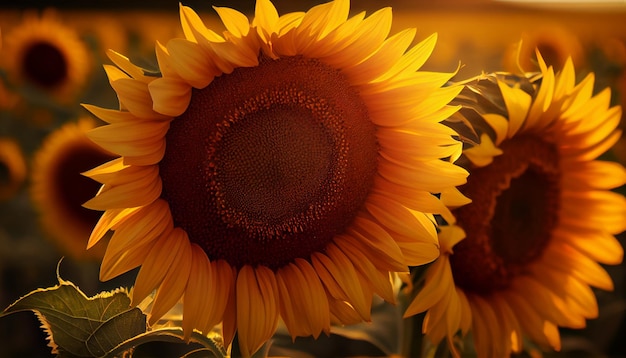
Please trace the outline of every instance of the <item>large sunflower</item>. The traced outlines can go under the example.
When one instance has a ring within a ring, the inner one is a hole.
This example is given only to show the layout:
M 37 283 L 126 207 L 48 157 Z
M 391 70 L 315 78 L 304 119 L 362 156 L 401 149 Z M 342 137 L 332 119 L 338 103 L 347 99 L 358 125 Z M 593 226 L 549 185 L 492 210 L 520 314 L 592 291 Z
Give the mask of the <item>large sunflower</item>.
M 95 120 L 88 118 L 82 118 L 76 122 L 68 122 L 48 135 L 34 156 L 30 191 L 31 197 L 40 214 L 39 218 L 43 229 L 65 254 L 77 259 L 94 258 L 102 259 L 105 247 L 99 244 L 99 248 L 86 251 L 85 241 L 99 218 L 100 214 L 94 211 L 82 207 L 83 203 L 95 195 L 99 187 L 98 183 L 81 175 L 82 172 L 113 159 L 114 155 L 93 143 L 85 133 L 96 126 Z
M 33 87 L 52 96 L 58 101 L 67 102 L 75 98 L 81 88 L 86 83 L 90 70 L 90 56 L 88 48 L 74 29 L 64 24 L 58 15 L 51 11 L 46 11 L 40 15 L 33 13 L 26 13 L 20 23 L 6 33 L 2 60 L 13 86 Z
M 111 83 L 120 100 L 120 111 L 85 105 L 88 110 L 109 123 L 88 133 L 97 144 L 122 156 L 85 174 L 104 184 L 97 196 L 84 205 L 105 212 L 89 240 L 92 245 L 109 229 L 115 229 L 101 267 L 101 279 L 106 280 L 141 265 L 133 291 L 134 305 L 157 289 L 150 319 L 153 323 L 184 295 L 183 329 L 188 337 L 194 328 L 206 332 L 221 321 L 225 340 L 229 345 L 236 332 L 242 354 L 253 354 L 274 332 L 280 316 L 293 337 L 329 333 L 330 324 L 368 321 L 373 293 L 394 302 L 389 273 L 408 271 L 408 265 L 422 265 L 435 259 L 439 253 L 433 213 L 447 213 L 437 194 L 464 183 L 468 172 L 450 162 L 460 154 L 460 143 L 451 137 L 456 133 L 440 123 L 458 109 L 447 105 L 462 88 L 442 87 L 454 73 L 417 72 L 434 48 L 435 35 L 410 48 L 416 30 L 408 29 L 388 38 L 392 11 L 387 7 L 367 17 L 362 12 L 348 19 L 349 1 L 337 1 L 281 16 L 268 0 L 258 0 L 252 24 L 244 15 L 230 8 L 215 8 L 227 30 L 220 35 L 207 28 L 191 8 L 179 7 L 185 37 L 155 46 L 160 74 L 148 73 L 113 51 L 110 58 L 119 67 L 105 66 Z
M 471 204 L 452 210 L 458 222 L 440 228 L 441 257 L 427 270 L 423 287 L 407 310 L 406 317 L 428 309 L 423 326 L 424 331 L 435 344 L 447 337 L 454 350 L 454 336 L 460 331 L 464 335 L 471 329 L 478 357 L 503 357 L 522 349 L 522 337 L 528 337 L 544 348 L 560 349 L 559 327 L 582 328 L 588 319 L 598 316 L 598 306 L 591 287 L 613 290 L 612 280 L 600 264 L 619 264 L 623 257 L 623 249 L 614 236 L 626 229 L 626 198 L 609 190 L 626 183 L 626 171 L 620 164 L 595 160 L 614 144 L 622 132 L 616 129 L 621 117 L 621 107 L 610 107 L 610 90 L 593 95 L 594 77 L 592 73 L 576 85 L 572 61 L 568 61 L 557 75 L 538 55 L 541 74 L 518 77 L 504 74 L 485 75 L 470 83 L 457 100 L 466 106 L 461 112 L 474 126 L 480 137 L 480 144 L 464 151 L 470 173 L 468 183 L 459 189 L 472 200 Z

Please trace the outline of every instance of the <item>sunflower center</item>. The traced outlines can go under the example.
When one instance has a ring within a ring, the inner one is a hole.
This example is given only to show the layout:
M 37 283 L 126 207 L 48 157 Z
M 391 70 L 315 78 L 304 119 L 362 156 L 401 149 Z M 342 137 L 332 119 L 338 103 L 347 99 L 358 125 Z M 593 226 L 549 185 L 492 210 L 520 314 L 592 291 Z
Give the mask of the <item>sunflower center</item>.
M 314 251 L 322 251 L 329 242 L 352 222 L 370 190 L 377 167 L 378 147 L 375 130 L 363 100 L 341 73 L 317 60 L 297 56 L 274 60 L 262 58 L 257 67 L 236 69 L 232 73 L 218 77 L 206 88 L 194 91 L 186 112 L 172 122 L 166 138 L 167 148 L 159 167 L 163 184 L 163 196 L 169 203 L 175 224 L 186 230 L 191 241 L 201 246 L 212 260 L 224 259 L 234 266 L 262 265 L 275 269 L 297 258 L 308 258 Z
M 87 228 L 92 228 L 97 222 L 102 213 L 82 207 L 82 204 L 92 198 L 98 191 L 101 185 L 95 181 L 82 175 L 81 173 L 100 165 L 115 158 L 99 149 L 92 144 L 86 144 L 78 143 L 74 146 L 66 148 L 65 154 L 60 156 L 59 160 L 50 178 L 53 182 L 56 189 L 54 195 L 58 197 L 57 202 L 63 207 L 59 208 L 68 213 L 79 222 L 84 224 Z
M 68 66 L 66 58 L 59 48 L 47 42 L 36 42 L 28 47 L 24 53 L 22 70 L 25 77 L 32 83 L 38 86 L 48 89 L 55 87 L 64 82 L 68 75 Z
M 472 171 L 467 184 L 460 188 L 463 193 L 473 199 L 472 204 L 454 211 L 460 224 L 465 230 L 468 237 L 455 246 L 451 261 L 455 282 L 465 290 L 482 294 L 507 288 L 514 277 L 525 273 L 529 264 L 538 259 L 549 242 L 552 231 L 557 224 L 558 218 L 560 187 L 560 177 L 558 153 L 554 146 L 539 139 L 529 136 L 522 136 L 504 142 L 501 148 L 504 154 L 495 158 L 492 164 Z

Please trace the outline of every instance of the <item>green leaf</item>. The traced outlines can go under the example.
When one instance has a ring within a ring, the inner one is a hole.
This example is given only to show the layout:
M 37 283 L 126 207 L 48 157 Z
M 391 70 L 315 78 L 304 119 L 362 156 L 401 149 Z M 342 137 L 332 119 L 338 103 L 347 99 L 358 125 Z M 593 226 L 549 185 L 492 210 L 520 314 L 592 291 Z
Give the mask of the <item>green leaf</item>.
M 37 289 L 19 299 L 0 314 L 0 318 L 13 313 L 25 311 L 32 311 L 37 315 L 48 335 L 49 345 L 52 349 L 52 353 L 65 357 L 98 357 L 103 356 L 123 342 L 145 332 L 147 328 L 146 315 L 138 308 L 131 308 L 130 299 L 125 289 L 119 289 L 109 292 L 103 292 L 89 298 L 71 282 L 62 280 L 59 276 L 59 285 L 45 289 Z

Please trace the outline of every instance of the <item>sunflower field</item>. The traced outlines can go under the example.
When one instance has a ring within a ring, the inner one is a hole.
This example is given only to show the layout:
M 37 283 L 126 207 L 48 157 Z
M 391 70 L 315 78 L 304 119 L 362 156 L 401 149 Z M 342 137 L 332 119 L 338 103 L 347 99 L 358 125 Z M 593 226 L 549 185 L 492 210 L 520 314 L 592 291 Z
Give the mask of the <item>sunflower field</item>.
M 0 357 L 521 357 L 626 357 L 626 267 L 623 260 L 626 237 L 626 137 L 626 4 L 620 0 L 586 1 L 448 0 L 437 2 L 334 0 L 329 2 L 270 0 L 224 2 L 122 1 L 94 2 L 29 0 L 0 7 Z

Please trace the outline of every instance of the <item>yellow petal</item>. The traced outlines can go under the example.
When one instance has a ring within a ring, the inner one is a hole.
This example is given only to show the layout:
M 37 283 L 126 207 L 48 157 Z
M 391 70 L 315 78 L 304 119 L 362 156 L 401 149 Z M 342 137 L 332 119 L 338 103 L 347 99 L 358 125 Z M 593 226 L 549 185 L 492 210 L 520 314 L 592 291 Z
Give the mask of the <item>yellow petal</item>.
M 498 319 L 502 323 L 503 331 L 503 337 L 507 339 L 509 349 L 518 354 L 522 348 L 522 330 L 515 313 L 507 301 L 503 299 L 501 295 L 494 295 L 490 298 L 493 300 L 493 309 Z
M 569 164 L 568 160 L 574 161 L 576 165 L 579 161 L 587 161 L 592 160 L 597 158 L 615 145 L 619 140 L 622 134 L 621 130 L 616 130 L 609 136 L 605 139 L 592 146 L 585 148 L 579 150 L 571 153 L 568 153 L 568 157 L 562 157 L 563 167 L 565 167 Z
M 501 144 L 507 137 L 509 124 L 508 120 L 504 117 L 498 114 L 487 113 L 482 116 L 489 125 L 494 131 L 496 135 L 496 139 L 495 144 L 497 146 Z
M 239 343 L 241 352 L 244 357 L 250 356 L 260 348 L 274 333 L 276 329 L 278 321 L 278 289 L 274 273 L 268 268 L 260 266 L 255 269 L 247 265 L 240 269 L 237 279 L 237 323 L 239 335 Z
M 362 274 L 362 276 L 367 278 L 367 284 L 372 286 L 375 293 L 388 302 L 395 303 L 395 299 L 393 289 L 388 271 L 377 269 L 361 250 L 354 246 L 347 244 L 346 241 L 338 240 L 336 245 L 341 251 L 353 264 L 356 269 Z
M 571 239 L 571 233 L 567 230 L 563 233 L 559 232 L 557 227 L 557 232 L 553 233 L 555 240 L 559 238 L 593 260 L 602 263 L 612 265 L 618 265 L 623 261 L 624 251 L 619 241 L 610 233 L 593 231 L 591 232 L 578 231 L 576 239 Z
M 354 219 L 352 226 L 345 233 L 359 240 L 364 246 L 369 248 L 381 256 L 388 258 L 390 262 L 400 262 L 406 265 L 401 251 L 394 239 L 388 232 L 375 222 L 365 218 L 358 216 Z
M 108 123 L 116 123 L 129 122 L 134 121 L 141 120 L 128 111 L 123 111 L 101 108 L 93 105 L 85 104 L 80 104 L 87 110 L 100 119 Z
M 465 231 L 461 227 L 457 225 L 444 225 L 439 228 L 439 239 L 441 246 L 441 251 L 444 253 L 453 253 L 453 247 L 459 242 L 466 237 Z
M 219 7 L 213 6 L 213 8 L 218 14 L 218 15 L 224 24 L 227 30 L 234 36 L 239 38 L 247 35 L 250 29 L 250 25 L 247 17 L 243 14 L 233 9 L 225 7 Z
M 111 85 L 117 94 L 120 102 L 130 112 L 134 115 L 142 119 L 159 120 L 169 119 L 170 118 L 152 110 L 153 103 L 146 83 L 132 79 L 119 79 L 111 82 Z
M 349 325 L 356 324 L 362 322 L 361 318 L 351 305 L 344 301 L 334 299 L 330 298 L 331 302 L 330 306 L 331 316 L 331 323 L 338 325 Z
M 184 297 L 182 329 L 183 327 L 184 338 L 188 343 L 194 328 L 202 331 L 204 327 L 201 322 L 208 312 L 213 302 L 205 297 L 206 294 L 212 292 L 211 287 L 211 265 L 203 249 L 195 244 L 191 244 L 191 268 Z M 203 332 L 205 335 L 209 332 Z
M 130 76 L 119 68 L 115 66 L 111 65 L 103 65 L 106 74 L 108 79 L 109 79 L 109 83 L 111 83 L 120 79 L 130 79 Z
M 304 52 L 305 55 L 314 56 L 320 56 L 317 49 L 318 47 L 328 53 L 332 48 L 333 52 L 324 55 L 324 61 L 334 67 L 341 69 L 345 67 L 362 61 L 369 57 L 376 49 L 380 47 L 387 37 L 391 28 L 391 8 L 382 8 L 363 20 L 355 31 L 345 31 L 348 33 L 343 37 L 349 41 L 335 43 L 330 43 L 330 35 L 327 40 L 322 40 L 314 46 L 310 48 L 309 52 Z M 341 31 L 347 22 L 336 30 Z
M 449 262 L 447 258 L 440 258 L 428 268 L 425 279 L 425 285 L 420 291 L 404 312 L 404 318 L 409 317 L 425 311 L 441 302 L 444 297 L 454 286 L 453 281 L 446 278 L 449 276 L 448 271 L 451 271 L 449 267 Z
M 567 94 L 574 88 L 576 79 L 574 67 L 573 62 L 571 57 L 568 57 L 561 71 L 560 75 L 558 75 L 556 85 L 555 84 L 554 97 L 555 99 L 559 99 L 563 97 Z
M 580 279 L 590 285 L 608 291 L 612 291 L 614 287 L 612 279 L 605 270 L 597 263 L 568 245 L 563 244 L 559 245 L 553 245 L 546 250 L 544 255 L 551 260 L 542 260 L 543 263 L 556 270 L 569 273 Z
M 312 313 L 311 317 L 310 328 L 314 336 L 320 327 L 323 331 L 328 333 L 330 330 L 330 323 L 328 298 L 325 292 L 322 284 L 315 270 L 309 261 L 296 257 L 295 262 L 296 265 L 306 278 L 307 285 L 311 292 L 307 299 L 312 301 L 307 304 Z
M 132 292 L 132 305 L 136 305 L 149 295 L 163 280 L 175 261 L 178 255 L 184 252 L 185 246 L 183 240 L 185 235 L 183 229 L 177 228 L 169 232 L 164 233 L 154 244 L 149 252 L 145 253 L 145 259 L 137 276 Z M 187 277 L 182 278 L 186 283 Z
M 385 158 L 380 158 L 379 163 L 379 174 L 390 181 L 400 185 L 409 186 L 417 186 L 425 190 L 435 193 L 440 192 L 452 186 L 459 186 L 466 183 L 466 178 L 469 174 L 466 170 L 451 163 L 439 160 L 427 161 L 416 163 L 413 167 L 400 166 L 396 163 L 391 162 Z
M 404 257 L 406 264 L 410 266 L 420 266 L 433 262 L 440 254 L 440 249 L 439 244 L 422 242 L 417 242 L 408 238 L 403 238 L 402 236 L 398 236 L 398 245 Z
M 420 222 L 414 214 L 399 203 L 382 195 L 370 194 L 365 204 L 368 211 L 385 227 L 393 231 L 415 239 L 417 241 L 437 243 L 437 234 L 433 222 Z
M 454 208 L 460 207 L 471 203 L 471 199 L 467 197 L 463 194 L 455 187 L 451 187 L 442 191 L 440 194 L 440 199 L 445 205 L 449 207 Z
M 181 23 L 185 37 L 189 41 L 196 43 L 201 39 L 216 41 L 223 40 L 221 37 L 205 27 L 202 21 L 196 12 L 192 9 L 186 6 L 180 5 L 180 13 Z
M 398 185 L 387 180 L 379 176 L 375 180 L 373 192 L 394 200 L 413 210 L 428 213 L 442 214 L 447 210 L 441 200 L 431 193 L 423 190 L 420 190 L 415 187 L 410 187 Z M 457 199 L 460 203 L 461 199 Z
M 233 269 L 226 261 L 221 260 L 210 262 L 211 269 L 210 270 L 211 275 L 210 280 L 210 289 L 202 295 L 209 304 L 208 311 L 202 318 L 202 322 L 200 327 L 204 327 L 203 332 L 208 332 L 219 323 L 227 320 L 224 315 L 227 311 L 227 307 L 231 299 L 234 301 L 234 293 L 235 281 Z M 226 340 L 227 323 L 223 323 L 223 330 L 226 332 L 224 336 Z
M 94 128 L 87 133 L 88 137 L 97 143 L 108 143 L 131 142 L 151 140 L 156 140 L 164 138 L 169 128 L 169 121 L 162 122 L 140 121 L 139 122 L 123 123 L 116 123 L 104 126 Z
M 109 183 L 114 180 L 118 175 L 117 173 L 123 169 L 130 167 L 124 163 L 122 158 L 117 158 L 102 164 L 94 168 L 82 173 L 82 175 L 86 176 L 100 183 Z
M 94 210 L 105 210 L 119 208 L 129 208 L 146 205 L 153 202 L 161 195 L 162 183 L 158 173 L 158 167 L 149 167 L 145 168 L 129 167 L 119 174 L 119 183 L 109 186 L 105 185 L 95 197 L 83 204 L 84 207 Z M 128 173 L 128 175 L 123 174 Z
M 523 125 L 528 113 L 532 99 L 530 95 L 519 88 L 512 88 L 500 81 L 498 81 L 498 85 L 503 96 L 509 117 L 509 124 L 507 137 L 510 138 L 514 137 L 517 132 L 521 127 Z
M 153 104 L 153 110 L 167 116 L 176 117 L 184 113 L 189 105 L 191 98 L 191 88 L 188 83 L 180 79 L 174 78 L 163 77 L 154 80 L 148 86 Z
M 146 253 L 150 251 L 154 245 L 154 242 L 147 242 L 145 245 L 129 251 L 123 251 L 112 256 L 110 251 L 106 251 L 102 261 L 99 277 L 101 281 L 106 281 L 125 273 L 137 267 L 143 263 L 146 258 Z
M 387 254 L 381 255 L 379 250 L 375 249 L 370 246 L 364 246 L 363 243 L 362 238 L 357 238 L 349 234 L 342 234 L 335 237 L 334 241 L 339 247 L 343 248 L 347 245 L 356 248 L 366 256 L 378 269 L 393 272 L 408 272 L 408 268 L 405 262 L 404 258 L 393 258 L 388 256 Z M 402 248 L 400 247 L 400 243 L 397 244 L 402 253 Z
M 326 250 L 326 255 L 314 255 L 317 260 L 313 259 L 313 264 L 318 272 L 328 272 L 329 275 L 320 275 L 321 280 L 327 287 L 336 285 L 345 295 L 348 301 L 365 321 L 370 321 L 370 306 L 368 305 L 354 266 L 341 250 L 337 248 L 334 244 L 329 244 Z M 320 270 L 322 264 L 326 270 Z
M 477 295 L 472 298 L 473 328 L 475 347 L 477 355 L 483 357 L 496 357 L 507 356 L 506 352 L 501 350 L 506 344 L 505 338 L 503 334 L 502 329 L 489 303 L 484 301 L 480 296 Z
M 327 256 L 323 254 L 318 252 L 314 252 L 311 257 L 312 264 L 330 296 L 338 300 L 347 301 L 348 297 L 341 286 L 337 278 L 333 274 L 335 273 L 331 269 L 327 268 L 327 264 L 329 266 L 334 270 L 334 265 Z
M 158 64 L 159 69 L 161 73 L 162 77 L 166 77 L 170 78 L 172 77 L 177 78 L 181 78 L 176 72 L 173 67 L 171 61 L 170 56 L 166 47 L 161 42 L 157 41 L 155 47 L 155 53 Z
M 524 125 L 524 130 L 541 130 L 551 124 L 551 121 L 543 118 L 543 114 L 547 111 L 552 102 L 554 93 L 554 86 L 555 78 L 553 69 L 549 68 L 543 75 L 540 88 L 536 94 L 533 102 L 527 116 L 526 122 Z
M 472 314 L 470 305 L 467 297 L 463 290 L 458 287 L 455 287 L 456 294 L 459 298 L 461 306 L 461 318 L 460 327 L 462 335 L 466 335 L 469 331 L 471 327 L 472 321 Z
M 324 24 L 319 31 L 317 38 L 320 39 L 324 38 L 329 33 L 335 29 L 346 21 L 349 14 L 350 0 L 333 0 L 328 8 L 328 12 L 323 16 Z
M 568 118 L 575 115 L 579 111 L 585 108 L 587 102 L 592 96 L 594 91 L 595 73 L 590 72 L 587 76 L 573 88 L 561 107 L 566 109 L 562 114 L 563 117 Z
M 107 55 L 112 62 L 134 79 L 139 80 L 143 82 L 149 82 L 152 78 L 145 77 L 143 69 L 131 63 L 131 61 L 125 56 L 111 49 L 107 50 Z
M 398 62 L 412 42 L 416 33 L 416 29 L 406 29 L 386 39 L 382 45 L 370 56 L 361 62 L 347 67 L 344 70 L 351 83 L 358 85 L 364 84 L 373 80 L 389 70 L 392 66 Z
M 111 252 L 113 256 L 118 252 L 124 251 L 134 247 L 139 246 L 156 239 L 164 233 L 173 230 L 173 223 L 168 204 L 165 200 L 159 199 L 154 202 L 133 212 L 133 215 L 125 220 L 116 227 L 115 231 L 108 245 L 107 250 Z
M 537 312 L 524 298 L 513 292 L 507 291 L 504 297 L 511 306 L 516 312 L 520 324 L 526 334 L 530 336 L 533 341 L 539 344 L 547 346 L 551 345 L 543 331 L 545 325 L 548 321 L 540 316 Z
M 224 73 L 231 73 L 235 68 L 242 67 L 253 67 L 258 65 L 258 54 L 259 50 L 255 43 L 250 43 L 249 46 L 241 43 L 223 42 L 219 43 L 211 43 L 210 46 L 215 53 L 214 58 L 216 60 L 215 64 L 218 70 Z
M 437 41 L 438 33 L 434 33 L 414 46 L 402 56 L 400 60 L 395 63 L 393 67 L 389 69 L 386 73 L 374 80 L 376 82 L 386 81 L 395 77 L 404 72 L 414 72 L 421 68 L 433 52 Z
M 277 271 L 277 280 L 280 296 L 280 303 L 281 315 L 292 338 L 299 336 L 307 337 L 311 335 L 317 338 L 322 331 L 328 331 L 330 327 L 329 304 L 323 286 L 317 274 L 311 265 L 306 260 L 300 259 L 296 259 L 297 264 L 291 263 Z
M 121 123 L 117 123 L 95 128 L 87 132 L 87 136 L 93 141 L 103 148 L 124 157 L 124 163 L 127 165 L 131 164 L 136 165 L 149 165 L 158 163 L 163 157 L 165 150 L 165 136 L 169 128 L 169 122 L 147 122 Z
M 481 167 L 491 164 L 495 156 L 502 155 L 503 151 L 494 145 L 489 135 L 483 133 L 481 136 L 481 143 L 470 148 L 464 150 L 463 153 L 467 158 L 471 160 L 474 165 Z
M 236 268 L 232 268 L 227 264 L 221 266 L 220 265 L 214 266 L 215 270 L 220 267 L 226 267 L 231 271 L 231 276 L 228 277 L 228 281 L 223 282 L 229 283 L 222 288 L 228 297 L 226 306 L 224 310 L 222 325 L 222 335 L 224 340 L 224 344 L 227 346 L 231 344 L 234 338 L 237 328 L 237 311 L 236 288 L 236 278 L 238 275 Z M 209 331 L 212 327 L 212 326 L 204 330 L 205 331 Z M 223 261 L 221 260 L 216 263 L 223 263 Z M 227 276 L 221 275 L 218 277 L 225 277 Z M 217 271 L 219 275 L 221 271 Z
M 129 209 L 125 208 L 123 209 L 113 209 L 105 211 L 98 221 L 91 233 L 88 241 L 87 248 L 88 249 L 92 247 L 113 227 L 121 221 L 125 219 L 140 208 L 131 208 Z
M 177 303 L 184 294 L 187 284 L 191 269 L 191 260 L 192 256 L 190 243 L 186 233 L 182 230 L 177 230 L 172 233 L 172 239 L 177 241 L 176 253 L 172 263 L 159 286 L 153 302 L 153 306 L 149 316 L 149 324 L 152 325 L 158 321 L 169 310 Z M 172 251 L 169 255 L 174 255 Z
M 255 16 L 253 20 L 252 25 L 257 28 L 257 31 L 262 40 L 266 43 L 268 43 L 272 34 L 277 32 L 277 26 L 279 17 L 276 9 L 270 0 L 257 0 L 255 7 Z
M 195 43 L 182 39 L 172 39 L 166 45 L 170 58 L 170 62 L 176 73 L 190 85 L 198 89 L 206 87 L 213 79 L 219 73 L 211 61 L 211 54 L 199 45 Z
M 314 6 L 307 11 L 304 16 L 298 28 L 298 32 L 300 33 L 300 36 L 309 38 L 311 40 L 316 40 L 320 38 L 320 34 L 325 25 L 329 19 L 325 16 L 333 5 L 331 2 L 324 3 Z

